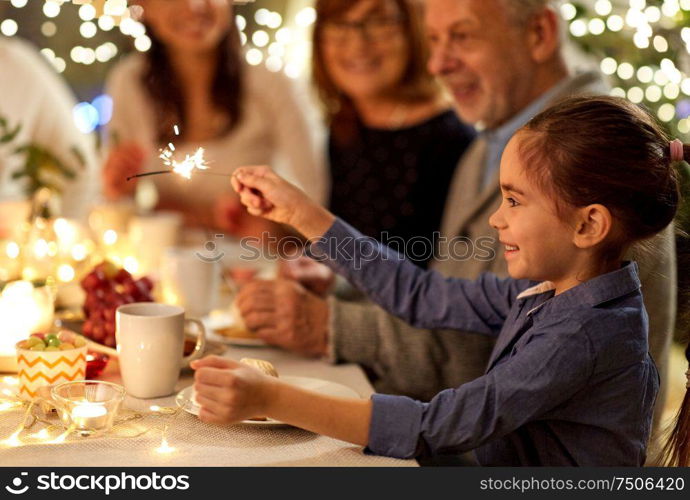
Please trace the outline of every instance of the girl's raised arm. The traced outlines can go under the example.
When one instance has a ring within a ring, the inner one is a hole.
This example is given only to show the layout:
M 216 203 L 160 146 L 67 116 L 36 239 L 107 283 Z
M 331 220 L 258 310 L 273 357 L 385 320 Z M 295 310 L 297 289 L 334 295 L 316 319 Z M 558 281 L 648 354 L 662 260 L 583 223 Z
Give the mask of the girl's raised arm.
M 401 255 L 372 238 L 366 237 L 341 220 L 337 219 L 320 240 L 312 242 L 309 251 L 312 257 L 329 265 L 332 269 L 345 277 L 354 285 L 367 294 L 369 298 L 391 313 L 415 327 L 432 329 L 439 328 L 457 329 L 492 335 L 498 335 L 518 294 L 529 286 L 529 282 L 509 279 L 500 279 L 492 274 L 484 273 L 475 281 L 456 278 L 448 278 L 436 271 L 421 269 Z
M 423 270 L 375 240 L 364 236 L 306 197 L 302 192 L 277 176 L 266 167 L 240 168 L 233 179 L 233 184 L 250 213 L 291 225 L 301 232 L 312 242 L 310 252 L 312 257 L 323 262 L 348 279 L 386 310 L 416 327 L 458 329 L 491 335 L 498 334 L 517 295 L 528 286 L 528 282 L 497 278 L 493 275 L 485 274 L 475 281 L 447 278 L 436 272 Z

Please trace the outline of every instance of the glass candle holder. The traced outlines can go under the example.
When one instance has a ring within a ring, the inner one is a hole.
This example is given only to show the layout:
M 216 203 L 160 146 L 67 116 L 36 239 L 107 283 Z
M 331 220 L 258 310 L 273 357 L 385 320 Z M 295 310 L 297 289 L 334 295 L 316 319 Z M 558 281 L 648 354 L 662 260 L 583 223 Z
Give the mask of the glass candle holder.
M 120 385 L 108 382 L 85 380 L 60 384 L 52 388 L 51 395 L 56 404 L 60 417 L 64 424 L 84 434 L 88 434 L 101 431 L 108 431 L 113 424 L 125 395 L 125 389 Z

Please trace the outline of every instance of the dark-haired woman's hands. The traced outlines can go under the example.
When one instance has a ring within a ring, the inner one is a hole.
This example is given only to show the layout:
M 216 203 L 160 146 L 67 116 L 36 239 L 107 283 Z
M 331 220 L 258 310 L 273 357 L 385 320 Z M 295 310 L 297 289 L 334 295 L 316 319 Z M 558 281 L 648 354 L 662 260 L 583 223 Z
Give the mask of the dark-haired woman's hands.
M 116 200 L 124 196 L 130 195 L 134 192 L 136 185 L 135 180 L 127 181 L 128 177 L 135 175 L 141 172 L 146 158 L 146 151 L 137 143 L 131 142 L 122 144 L 111 149 L 102 171 L 103 189 L 105 196 L 111 200 Z
M 250 237 L 262 240 L 268 235 L 276 232 L 276 227 L 268 220 L 250 215 L 240 201 L 236 194 L 231 192 L 221 195 L 215 200 L 213 208 L 214 228 L 220 229 L 224 232 L 238 238 Z

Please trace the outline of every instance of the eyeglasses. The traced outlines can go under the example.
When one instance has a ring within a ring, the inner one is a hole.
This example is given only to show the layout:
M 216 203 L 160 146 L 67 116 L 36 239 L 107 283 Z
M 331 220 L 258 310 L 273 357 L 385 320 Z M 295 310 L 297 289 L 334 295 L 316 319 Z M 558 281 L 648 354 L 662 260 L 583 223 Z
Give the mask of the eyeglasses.
M 329 21 L 324 23 L 322 34 L 324 42 L 335 44 L 342 43 L 352 39 L 357 32 L 361 33 L 361 36 L 370 41 L 384 41 L 399 33 L 402 20 L 401 16 L 380 16 L 357 22 L 337 21 Z

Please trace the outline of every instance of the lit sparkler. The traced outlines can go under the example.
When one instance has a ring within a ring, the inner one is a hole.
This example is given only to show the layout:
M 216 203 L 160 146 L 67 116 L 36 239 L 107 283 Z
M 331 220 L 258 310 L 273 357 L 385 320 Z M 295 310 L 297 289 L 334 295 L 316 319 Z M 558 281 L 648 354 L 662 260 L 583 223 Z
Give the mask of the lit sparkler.
M 209 168 L 204 157 L 205 150 L 200 147 L 191 155 L 187 154 L 184 160 L 179 161 L 174 158 L 175 146 L 171 141 L 167 147 L 161 150 L 159 157 L 166 166 L 171 169 L 144 173 L 128 177 L 127 181 L 135 178 L 174 173 L 190 180 L 193 173 L 202 173 L 208 175 L 214 175 L 219 176 L 228 177 L 232 174 L 226 174 L 211 172 L 207 171 Z M 175 135 L 179 135 L 179 128 L 175 124 L 174 129 Z

